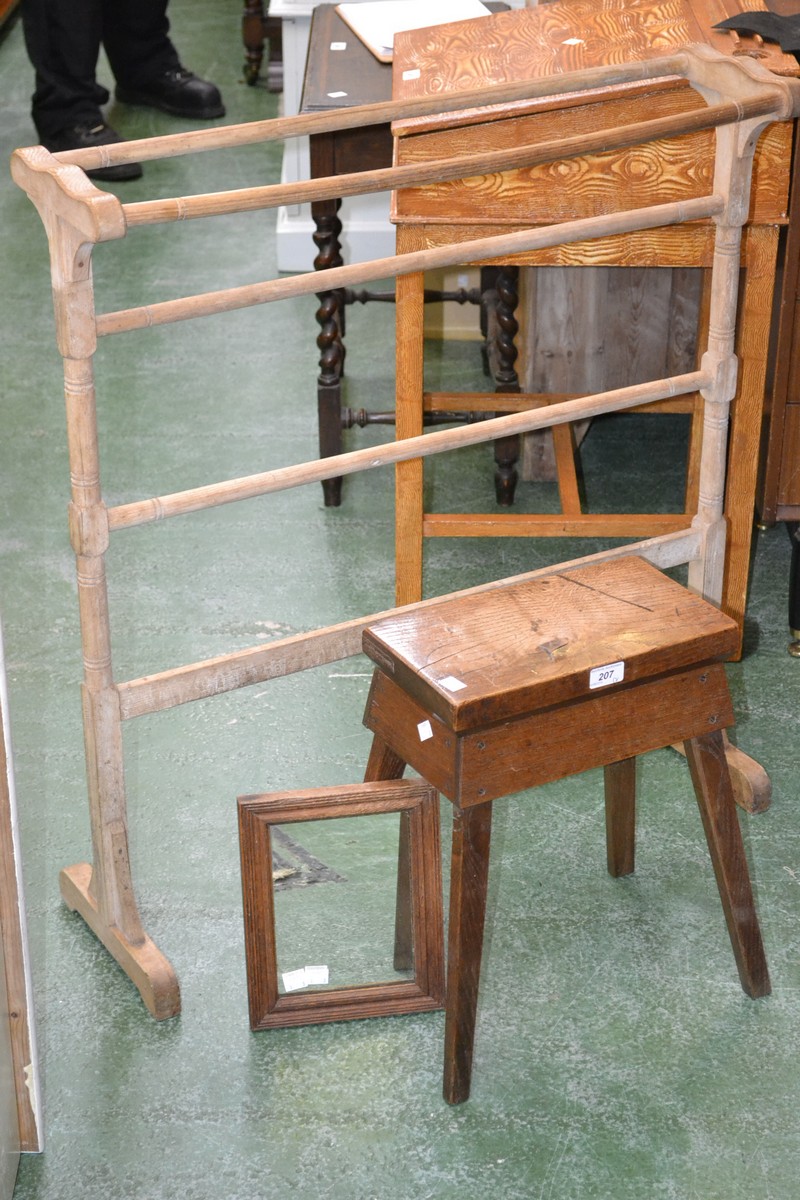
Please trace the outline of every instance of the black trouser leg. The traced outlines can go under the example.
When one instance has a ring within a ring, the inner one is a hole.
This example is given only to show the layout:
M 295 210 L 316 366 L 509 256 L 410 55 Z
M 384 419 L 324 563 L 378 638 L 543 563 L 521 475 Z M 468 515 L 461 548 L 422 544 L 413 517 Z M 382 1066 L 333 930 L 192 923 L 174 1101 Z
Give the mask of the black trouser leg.
M 67 128 L 83 123 L 92 123 L 101 121 L 100 106 L 109 99 L 108 91 L 96 83 L 96 69 L 102 34 L 102 0 L 23 0 L 21 11 L 27 51 L 35 72 L 35 89 L 32 99 L 32 117 L 41 141 L 46 142 Z
M 179 65 L 178 53 L 170 40 L 167 13 L 168 0 L 103 0 L 103 44 L 117 83 L 129 86 L 146 84 L 166 71 Z

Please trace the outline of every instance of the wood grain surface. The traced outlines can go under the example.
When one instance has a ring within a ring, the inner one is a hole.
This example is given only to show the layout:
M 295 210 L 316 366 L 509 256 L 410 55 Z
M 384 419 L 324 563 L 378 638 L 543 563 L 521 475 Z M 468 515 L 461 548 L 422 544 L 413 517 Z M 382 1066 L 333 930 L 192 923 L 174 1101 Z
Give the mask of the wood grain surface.
M 591 669 L 624 660 L 626 684 L 690 665 L 725 657 L 737 644 L 736 622 L 638 557 L 563 572 L 544 579 L 501 589 L 478 599 L 445 600 L 418 613 L 400 613 L 365 630 L 362 647 L 379 667 L 455 731 L 470 729 L 589 694 Z

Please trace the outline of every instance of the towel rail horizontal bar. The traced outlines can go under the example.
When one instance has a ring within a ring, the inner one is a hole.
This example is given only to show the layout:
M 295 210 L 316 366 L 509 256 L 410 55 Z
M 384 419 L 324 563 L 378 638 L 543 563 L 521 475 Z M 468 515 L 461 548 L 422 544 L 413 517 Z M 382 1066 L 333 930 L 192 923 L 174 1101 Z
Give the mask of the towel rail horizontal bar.
M 431 455 L 533 430 L 622 410 L 648 402 L 700 391 L 712 383 L 711 373 L 697 371 L 686 374 L 612 390 L 550 406 L 502 416 L 476 424 L 439 431 L 291 466 L 109 508 L 107 512 L 109 529 L 113 531 L 150 523 L 167 518 L 288 489 L 306 484 Z
M 355 656 L 361 651 L 361 637 L 364 627 L 402 610 L 392 609 L 280 640 L 117 684 L 122 720 L 129 719 L 155 712 Z M 638 554 L 662 569 L 694 561 L 699 552 L 699 535 L 689 528 L 677 532 L 610 549 L 568 562 L 562 562 L 510 578 L 492 582 L 449 594 L 447 599 L 475 595 L 525 580 L 543 577 L 598 561 Z M 441 601 L 440 596 L 405 607 L 404 611 L 423 609 Z
M 293 182 L 182 197 L 165 198 L 124 204 L 123 210 L 128 227 L 172 222 L 275 208 L 283 205 L 305 203 L 427 185 L 516 169 L 525 169 L 550 162 L 668 139 L 737 122 L 744 116 L 758 117 L 775 111 L 774 97 L 764 96 L 737 103 L 729 102 L 622 126 L 596 130 L 553 141 L 511 147 L 496 151 L 343 174 Z
M 390 257 L 210 292 L 97 315 L 96 330 L 99 337 L 227 312 L 255 305 L 338 289 L 365 282 L 496 258 L 506 261 L 516 255 L 573 242 L 580 242 L 710 218 L 722 213 L 724 202 L 720 196 L 712 194 L 691 199 L 516 231 Z
M 476 109 L 498 104 L 546 98 L 565 93 L 565 89 L 576 92 L 672 77 L 687 77 L 692 67 L 688 54 L 678 54 L 632 63 L 599 66 L 571 73 L 566 84 L 564 75 L 498 84 L 490 88 L 424 97 L 401 102 L 385 101 L 350 108 L 184 132 L 120 143 L 111 146 L 58 152 L 57 161 L 80 166 L 86 170 L 132 161 L 148 161 L 204 151 L 233 148 L 344 129 L 380 124 L 449 112 Z

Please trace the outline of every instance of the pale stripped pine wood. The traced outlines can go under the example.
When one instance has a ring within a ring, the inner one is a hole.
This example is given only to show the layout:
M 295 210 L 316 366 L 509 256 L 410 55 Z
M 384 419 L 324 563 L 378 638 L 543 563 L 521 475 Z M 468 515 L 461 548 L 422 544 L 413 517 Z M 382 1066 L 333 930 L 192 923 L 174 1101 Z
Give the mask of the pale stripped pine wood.
M 361 620 L 285 643 L 186 667 L 120 686 L 113 677 L 104 556 L 112 526 L 100 489 L 92 361 L 98 335 L 235 308 L 331 285 L 321 280 L 271 284 L 190 298 L 124 314 L 96 317 L 91 270 L 92 245 L 125 236 L 128 228 L 125 206 L 90 183 L 75 164 L 89 167 L 282 137 L 301 128 L 279 121 L 255 130 L 218 130 L 141 143 L 133 142 L 101 152 L 70 152 L 59 160 L 40 148 L 14 154 L 13 176 L 38 208 L 49 238 L 58 345 L 64 359 L 72 494 L 69 531 L 76 555 L 84 660 L 84 710 L 94 865 L 79 864 L 62 872 L 62 892 L 130 976 L 155 1018 L 168 1017 L 180 1009 L 179 989 L 173 969 L 142 928 L 130 869 L 121 731 L 122 719 L 263 678 L 269 678 L 352 654 Z M 722 60 L 700 47 L 662 60 L 590 71 L 479 97 L 482 103 L 513 95 L 553 96 L 566 86 L 580 89 L 654 78 L 661 72 L 686 75 L 720 97 L 719 120 L 739 119 L 745 111 L 764 115 L 736 125 L 733 139 L 741 150 L 769 120 L 788 119 L 800 110 L 797 88 L 791 81 L 775 79 L 755 64 Z M 693 528 L 650 539 L 645 547 L 624 547 L 616 555 L 642 550 L 662 564 L 701 559 L 703 584 L 715 585 L 724 548 L 718 498 L 725 468 L 715 422 L 723 429 L 726 403 L 727 340 L 723 335 L 713 347 L 692 385 L 706 384 L 712 445 L 701 467 L 700 510 Z M 746 154 L 729 152 L 732 163 L 719 173 L 720 195 L 661 208 L 661 223 L 717 214 L 725 233 L 745 219 L 750 164 Z M 602 218 L 580 230 L 574 222 L 569 236 L 599 239 L 659 224 L 652 211 L 643 217 Z M 244 210 L 264 203 L 264 189 L 182 208 L 177 201 L 164 219 L 180 219 L 192 212 Z M 395 264 L 392 274 L 421 271 L 439 260 L 442 264 L 462 262 L 462 242 Z M 732 322 L 737 297 L 724 280 L 714 283 L 711 308 L 726 329 Z M 118 527 L 165 515 L 158 500 L 117 510 Z M 212 485 L 210 492 L 195 488 L 189 502 L 220 503 L 237 497 L 228 485 Z M 528 243 L 505 242 L 488 251 L 479 243 L 474 255 L 528 253 Z M 342 124 L 339 115 L 313 119 L 308 128 Z M 346 277 L 351 282 L 367 282 L 373 263 Z M 390 105 L 377 118 L 381 123 L 405 111 Z M 606 137 L 627 142 L 634 134 L 610 129 Z M 435 179 L 436 167 L 426 163 L 421 178 Z M 439 98 L 416 110 L 430 112 L 441 106 Z M 465 165 L 481 174 L 480 155 Z M 302 482 L 293 467 L 283 483 Z M 591 138 L 573 144 L 586 150 L 596 143 Z M 188 511 L 184 494 L 173 511 Z M 361 121 L 364 114 L 350 109 L 349 120 Z M 705 117 L 685 118 L 705 128 Z M 560 238 L 549 235 L 554 255 Z M 681 126 L 672 123 L 659 128 L 675 132 Z M 675 391 L 667 382 L 664 396 Z

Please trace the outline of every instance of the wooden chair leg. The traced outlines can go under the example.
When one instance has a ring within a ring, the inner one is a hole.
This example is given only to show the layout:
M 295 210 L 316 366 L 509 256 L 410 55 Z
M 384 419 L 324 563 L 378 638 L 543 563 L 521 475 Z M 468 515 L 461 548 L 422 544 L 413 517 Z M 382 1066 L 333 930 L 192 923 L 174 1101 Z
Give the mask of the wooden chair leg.
M 414 970 L 414 959 L 412 907 L 412 892 L 409 818 L 407 813 L 402 813 L 400 819 L 396 897 L 395 938 L 393 963 L 395 970 Z M 365 775 L 364 782 L 376 782 L 402 778 L 406 764 L 383 739 L 374 735 Z
M 728 462 L 735 465 L 732 474 L 735 483 L 725 490 L 725 515 L 728 522 L 724 587 L 721 608 L 737 621 L 743 631 L 749 576 L 753 527 L 753 500 L 760 457 L 759 446 L 769 340 L 769 329 L 773 304 L 779 231 L 777 225 L 748 227 L 744 240 L 746 264 L 739 310 L 737 353 L 742 364 L 736 398 L 732 404 Z
M 424 275 L 420 272 L 396 278 L 396 436 L 398 440 L 423 434 L 424 348 Z M 422 600 L 423 559 L 424 483 L 423 459 L 415 459 L 408 462 L 398 462 L 395 467 L 395 544 L 396 576 L 395 604 L 400 606 Z M 398 254 L 402 247 L 398 242 Z
M 575 462 L 575 442 L 572 424 L 555 425 L 551 431 L 553 443 L 561 509 L 564 515 L 577 516 L 581 514 L 581 506 L 580 491 Z
M 743 989 L 753 998 L 769 994 L 771 988 L 758 920 L 755 909 L 748 869 L 729 772 L 722 733 L 718 731 L 685 741 L 685 748 L 731 941 Z
M 466 1101 L 469 1097 L 487 891 L 492 804 L 486 803 L 464 810 L 454 809 L 449 921 L 444 1072 L 443 1095 L 450 1105 Z
M 698 511 L 700 488 L 700 467 L 702 455 L 704 410 L 705 402 L 700 393 L 694 395 L 691 413 L 684 498 L 685 513 L 692 516 Z M 700 274 L 700 290 L 696 326 L 698 331 L 708 330 L 710 312 L 712 272 L 708 269 L 701 269 Z M 696 268 L 673 268 L 673 290 L 690 292 L 691 287 L 686 276 Z M 703 339 L 697 340 L 695 364 L 698 368 L 707 347 Z
M 635 814 L 636 792 L 636 758 L 632 757 L 606 766 L 604 770 L 607 853 L 608 872 L 615 878 L 633 873 L 635 868 Z

